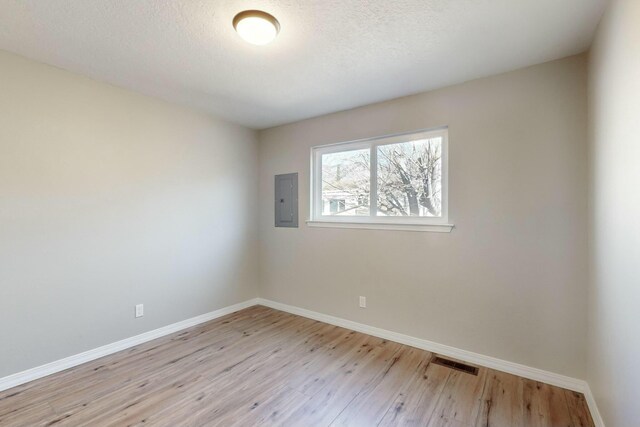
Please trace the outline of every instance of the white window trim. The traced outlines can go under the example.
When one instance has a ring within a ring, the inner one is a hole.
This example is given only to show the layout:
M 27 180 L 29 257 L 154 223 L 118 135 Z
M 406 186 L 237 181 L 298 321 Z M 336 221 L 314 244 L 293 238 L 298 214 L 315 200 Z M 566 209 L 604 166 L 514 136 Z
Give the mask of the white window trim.
M 312 147 L 311 152 L 311 168 L 310 209 L 311 217 L 306 224 L 311 227 L 355 228 L 419 231 L 450 232 L 454 225 L 448 223 L 448 128 L 444 127 L 436 129 L 415 131 L 379 137 Z M 442 159 L 441 198 L 441 217 L 380 217 L 375 215 L 375 211 L 377 192 L 377 167 L 371 167 L 370 193 L 370 197 L 371 216 L 336 216 L 322 215 L 322 202 L 321 163 L 322 155 L 328 153 L 369 148 L 371 153 L 371 163 L 376 165 L 377 146 L 406 141 L 408 137 L 412 139 L 442 137 L 441 151 Z
M 454 226 L 453 224 L 408 224 L 398 223 L 399 224 L 356 222 L 330 221 L 326 221 L 306 220 L 307 226 L 315 228 L 345 228 L 358 229 L 381 230 L 408 231 L 427 232 L 450 233 Z

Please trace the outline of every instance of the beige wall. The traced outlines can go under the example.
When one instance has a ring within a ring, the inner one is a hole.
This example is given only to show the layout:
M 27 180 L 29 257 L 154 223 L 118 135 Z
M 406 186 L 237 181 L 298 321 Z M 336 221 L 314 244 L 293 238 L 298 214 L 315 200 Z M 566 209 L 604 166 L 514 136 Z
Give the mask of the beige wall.
M 640 358 L 640 214 L 640 86 L 640 3 L 636 0 L 621 0 L 612 2 L 600 25 L 590 59 L 590 85 L 589 89 L 591 136 L 590 162 L 591 166 L 591 229 L 590 248 L 592 276 L 589 298 L 589 323 L 588 380 L 608 427 L 640 427 L 640 371 L 638 365 Z
M 257 149 L 255 132 L 196 113 L 6 53 L 0 52 L 0 377 L 257 296 L 256 240 L 257 236 Z M 145 303 L 145 317 L 134 320 L 134 304 Z
M 8 343 L 0 354 L 0 377 L 257 296 L 264 297 L 520 363 L 578 377 L 585 377 L 586 319 L 586 64 L 582 55 L 423 94 L 325 116 L 260 132 L 259 148 L 253 131 L 9 54 L 0 52 L 0 342 Z M 273 227 L 273 174 L 299 171 L 301 220 L 308 216 L 309 158 L 311 146 L 447 124 L 450 130 L 450 220 L 457 226 L 451 234 L 333 229 L 279 229 Z M 133 319 L 133 305 L 144 302 L 147 315 Z M 357 309 L 357 296 L 368 296 L 368 309 Z
M 587 252 L 586 247 L 587 212 L 586 57 L 577 56 L 431 92 L 355 109 L 266 130 L 260 133 L 260 272 L 262 297 L 563 374 L 581 378 L 585 377 Z M 451 234 L 368 230 L 307 228 L 303 220 L 299 229 L 273 228 L 273 174 L 300 172 L 300 219 L 308 217 L 310 147 L 317 145 L 444 125 L 449 125 L 450 149 L 450 219 L 456 226 Z M 358 295 L 368 297 L 368 309 L 358 309 Z

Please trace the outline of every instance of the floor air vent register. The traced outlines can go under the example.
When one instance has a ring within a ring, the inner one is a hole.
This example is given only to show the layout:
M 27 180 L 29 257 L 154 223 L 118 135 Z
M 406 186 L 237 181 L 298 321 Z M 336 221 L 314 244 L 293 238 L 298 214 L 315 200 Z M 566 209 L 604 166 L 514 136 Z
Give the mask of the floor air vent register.
M 459 371 L 469 374 L 477 376 L 479 368 L 475 367 L 462 363 L 436 356 L 432 359 L 432 363 L 453 369 Z

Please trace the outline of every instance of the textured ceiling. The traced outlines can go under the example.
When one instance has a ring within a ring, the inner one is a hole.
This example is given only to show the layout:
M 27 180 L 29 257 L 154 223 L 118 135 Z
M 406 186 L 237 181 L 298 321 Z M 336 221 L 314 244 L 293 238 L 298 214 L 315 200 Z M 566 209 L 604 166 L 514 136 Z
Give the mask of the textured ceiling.
M 588 48 L 606 0 L 273 0 L 269 1 L 163 0 L 0 0 L 0 48 L 123 87 L 208 111 L 223 118 L 254 128 L 263 128 L 440 87 L 582 52 Z M 279 37 L 270 45 L 260 47 L 247 44 L 234 32 L 231 22 L 236 12 L 253 8 L 262 9 L 278 17 L 282 27 Z

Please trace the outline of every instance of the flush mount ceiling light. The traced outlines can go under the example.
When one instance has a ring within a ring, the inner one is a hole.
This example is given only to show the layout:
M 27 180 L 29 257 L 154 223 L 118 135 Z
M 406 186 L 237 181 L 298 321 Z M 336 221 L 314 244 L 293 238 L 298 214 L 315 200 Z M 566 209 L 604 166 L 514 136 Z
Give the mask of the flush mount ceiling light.
M 246 41 L 255 45 L 266 45 L 275 39 L 280 29 L 280 25 L 277 19 L 273 16 L 265 12 L 257 10 L 249 10 L 238 13 L 233 20 L 233 25 L 238 34 Z

